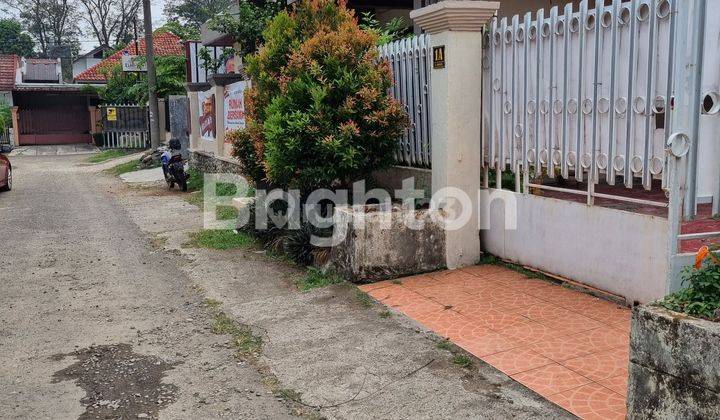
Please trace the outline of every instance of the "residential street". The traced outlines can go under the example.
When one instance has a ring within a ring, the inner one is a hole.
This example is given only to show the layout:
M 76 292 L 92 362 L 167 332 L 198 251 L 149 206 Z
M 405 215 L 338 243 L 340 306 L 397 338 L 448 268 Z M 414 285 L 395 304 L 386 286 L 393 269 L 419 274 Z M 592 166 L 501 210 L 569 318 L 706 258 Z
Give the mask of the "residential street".
M 256 249 L 221 251 L 186 247 L 189 232 L 201 230 L 201 212 L 176 191 L 169 192 L 161 186 L 130 187 L 100 171 L 109 165 L 88 166 L 83 155 L 65 156 L 26 156 L 14 158 L 14 191 L 0 194 L 0 319 L 0 418 L 281 418 L 297 416 L 335 418 L 563 418 L 571 415 L 477 359 L 469 370 L 450 362 L 457 351 L 437 347 L 438 338 L 397 312 L 381 317 L 385 308 L 363 300 L 354 285 L 342 284 L 301 294 L 294 285 L 303 272 Z M 238 355 L 229 334 L 216 334 L 219 321 L 235 323 L 231 330 L 250 331 L 263 342 L 257 349 Z

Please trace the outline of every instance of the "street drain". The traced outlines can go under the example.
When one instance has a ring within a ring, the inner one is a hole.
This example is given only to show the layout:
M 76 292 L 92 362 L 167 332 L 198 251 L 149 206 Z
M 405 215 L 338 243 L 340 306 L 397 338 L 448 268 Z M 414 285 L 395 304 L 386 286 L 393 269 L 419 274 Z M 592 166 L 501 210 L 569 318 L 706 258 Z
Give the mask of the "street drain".
M 85 390 L 86 396 L 80 400 L 86 410 L 78 419 L 117 418 L 156 418 L 160 410 L 175 401 L 178 389 L 175 385 L 162 383 L 163 374 L 174 366 L 156 357 L 137 354 L 132 352 L 132 346 L 127 344 L 95 346 L 70 353 L 53 356 L 53 360 L 61 360 L 67 356 L 74 356 L 78 361 L 74 364 L 53 374 L 53 383 L 74 379 L 78 386 Z

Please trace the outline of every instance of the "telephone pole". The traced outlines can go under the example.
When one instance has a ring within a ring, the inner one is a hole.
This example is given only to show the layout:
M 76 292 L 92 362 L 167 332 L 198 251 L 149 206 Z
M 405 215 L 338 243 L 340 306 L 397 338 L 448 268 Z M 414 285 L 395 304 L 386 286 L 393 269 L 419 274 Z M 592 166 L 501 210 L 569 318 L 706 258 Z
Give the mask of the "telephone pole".
M 157 88 L 156 74 L 154 58 L 152 24 L 151 7 L 150 0 L 143 0 L 144 24 L 146 48 L 147 74 L 149 97 L 149 111 L 151 146 L 153 150 L 158 148 L 161 143 L 158 113 L 159 113 L 156 88 Z

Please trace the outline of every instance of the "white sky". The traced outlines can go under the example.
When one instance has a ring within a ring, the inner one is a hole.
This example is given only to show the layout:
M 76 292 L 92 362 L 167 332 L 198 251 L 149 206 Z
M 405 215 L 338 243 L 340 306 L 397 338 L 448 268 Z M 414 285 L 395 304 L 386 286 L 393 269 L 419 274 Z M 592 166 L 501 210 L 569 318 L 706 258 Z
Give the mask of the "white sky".
M 166 20 L 163 12 L 164 10 L 165 0 L 151 0 L 152 9 L 153 27 L 154 29 L 164 24 Z M 91 34 L 86 34 L 82 36 L 80 41 L 81 45 L 81 49 L 80 54 L 89 51 L 98 46 L 98 43 Z M 139 12 L 142 13 L 142 8 Z
M 166 20 L 163 11 L 166 0 L 151 0 L 153 23 L 153 29 L 163 25 Z M 92 34 L 88 33 L 84 33 L 80 39 L 81 49 L 80 54 L 89 51 L 99 44 Z M 0 9 L 0 17 L 5 17 L 4 14 L 8 12 L 14 14 L 11 10 Z M 142 14 L 142 8 L 140 12 Z

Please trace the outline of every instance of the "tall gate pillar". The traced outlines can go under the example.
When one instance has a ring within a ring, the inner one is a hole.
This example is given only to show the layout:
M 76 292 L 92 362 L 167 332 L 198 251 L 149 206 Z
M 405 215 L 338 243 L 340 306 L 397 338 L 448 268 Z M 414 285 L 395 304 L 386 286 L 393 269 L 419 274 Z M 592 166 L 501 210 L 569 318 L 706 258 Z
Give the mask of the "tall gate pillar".
M 480 143 L 481 133 L 482 30 L 499 8 L 499 1 L 443 1 L 411 12 L 410 16 L 417 25 L 428 33 L 432 56 L 431 84 L 432 182 L 432 190 L 437 209 L 457 220 L 470 213 L 468 221 L 458 226 L 448 226 L 445 230 L 446 265 L 451 269 L 477 263 L 481 253 L 480 245 L 478 203 L 479 199 L 481 163 Z

